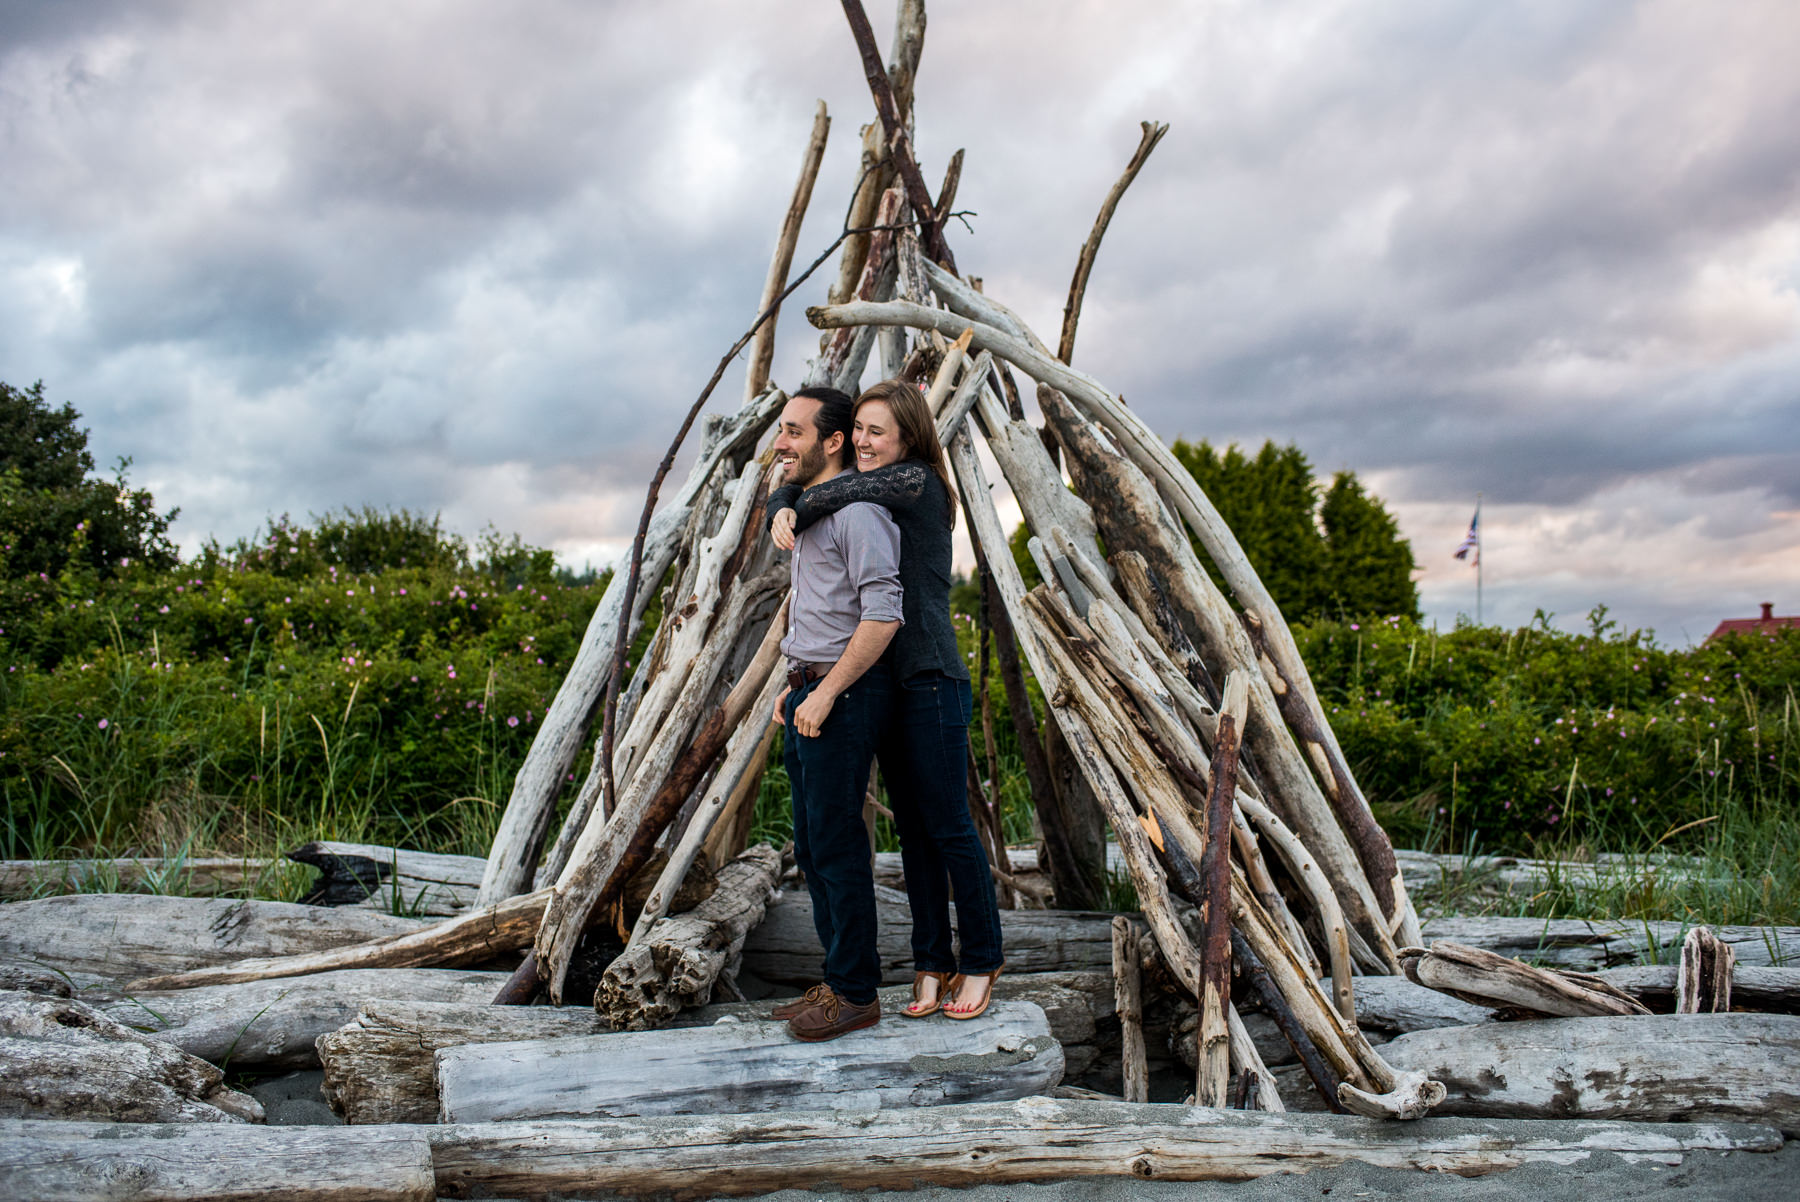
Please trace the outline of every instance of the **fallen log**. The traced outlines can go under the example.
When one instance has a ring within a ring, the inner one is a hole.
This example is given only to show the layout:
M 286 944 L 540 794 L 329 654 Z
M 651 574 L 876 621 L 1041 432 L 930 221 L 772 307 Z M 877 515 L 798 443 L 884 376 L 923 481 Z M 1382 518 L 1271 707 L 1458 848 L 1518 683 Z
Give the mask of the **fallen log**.
M 1401 958 L 1406 977 L 1414 982 L 1450 994 L 1474 1005 L 1493 1007 L 1529 1017 L 1625 1016 L 1651 1013 L 1645 1005 L 1598 977 L 1588 974 L 1540 969 L 1489 951 L 1439 939 L 1428 951 L 1422 948 L 1403 949 Z
M 447 1003 L 486 1003 L 504 980 L 505 973 L 430 969 L 351 969 L 290 978 L 163 992 L 144 992 L 94 1004 L 115 1021 L 213 1064 L 239 1069 L 297 1069 L 318 1067 L 317 1038 L 354 1020 L 362 1004 L 382 998 Z
M 463 913 L 474 903 L 486 865 L 485 857 L 461 856 L 363 844 L 315 841 L 286 852 L 286 859 L 319 869 L 320 874 L 301 901 L 305 904 L 329 906 L 357 905 L 409 916 L 452 916 Z
M 1793 1135 L 1800 1134 L 1800 1016 L 1740 1014 L 1561 1018 L 1422 1031 L 1399 1036 L 1382 1047 L 1390 1062 L 1429 1074 L 1449 1090 L 1440 1113 L 1515 1118 L 1602 1118 L 1641 1121 L 1739 1121 L 1767 1123 Z
M 45 895 L 103 889 L 109 892 L 127 892 L 140 889 L 155 893 L 199 896 L 249 892 L 281 867 L 279 861 L 230 857 L 155 857 L 145 858 L 22 860 L 0 861 L 0 898 L 40 897 Z
M 692 1198 L 828 1186 L 846 1190 L 1013 1184 L 1033 1181 L 1125 1176 L 1142 1180 L 1237 1180 L 1356 1163 L 1476 1176 L 1535 1162 L 1573 1166 L 1609 1154 L 1675 1165 L 1691 1150 L 1775 1151 L 1782 1141 L 1770 1128 L 1730 1124 L 1647 1125 L 1619 1123 L 1450 1122 L 1427 1120 L 1401 1128 L 1348 1117 L 1271 1115 L 1176 1106 L 1034 1098 L 1012 1103 L 845 1114 L 713 1116 L 703 1122 L 677 1117 L 581 1122 L 518 1122 L 430 1128 L 439 1193 L 451 1197 L 577 1194 L 599 1191 Z
M 1731 1004 L 1742 1010 L 1793 1014 L 1800 1013 L 1800 966 L 1776 967 L 1735 964 L 1731 976 Z M 1674 1012 L 1678 992 L 1678 967 L 1671 965 L 1645 965 L 1604 970 L 1596 974 L 1614 986 L 1630 994 L 1659 1012 Z
M 1423 927 L 1424 940 L 1446 939 L 1548 967 L 1586 971 L 1644 962 L 1675 964 L 1690 924 L 1666 921 L 1555 919 L 1488 917 L 1433 919 Z M 1737 965 L 1800 965 L 1800 927 L 1730 927 L 1712 927 L 1715 937 L 1732 948 Z
M 772 1112 L 801 1109 L 884 1109 L 1009 1100 L 1046 1092 L 1061 1082 L 1065 1062 L 1042 1011 L 1030 1003 L 995 1000 L 980 1023 L 884 1021 L 825 1043 L 799 1044 L 779 1020 L 724 1022 L 705 1027 L 454 1047 L 436 1053 L 442 1123 L 561 1117 Z
M 460 917 L 426 925 L 389 917 L 386 922 L 407 922 L 401 933 L 317 952 L 273 958 L 254 958 L 187 972 L 139 979 L 128 986 L 135 991 L 171 990 L 314 974 L 335 969 L 409 967 L 454 967 L 491 961 L 528 944 L 541 921 L 548 890 L 512 897 L 498 905 L 475 910 Z M 383 917 L 364 910 L 313 911 L 317 913 L 366 915 L 370 919 Z
M 1783 1145 L 1779 1132 L 1755 1125 L 1426 1120 L 1403 1128 L 1336 1116 L 1219 1112 L 1179 1106 L 1033 1098 L 1019 1102 L 845 1114 L 746 1115 L 464 1124 L 435 1127 L 388 1125 L 356 1129 L 231 1127 L 0 1121 L 0 1194 L 46 1202 L 183 1202 L 279 1198 L 300 1202 L 612 1194 L 699 1198 L 809 1188 L 867 1189 L 1010 1184 L 1057 1179 L 1241 1180 L 1356 1163 L 1478 1176 L 1534 1163 L 1576 1166 L 1612 1156 L 1675 1167 L 1691 1152 L 1774 1152 Z
M 0 1119 L 73 1119 L 113 1123 L 168 1122 L 201 1123 L 261 1122 L 264 1114 L 255 1099 L 225 1087 L 221 1070 L 176 1048 L 133 1031 L 80 1001 L 0 990 Z
M 224 1202 L 430 1202 L 437 1197 L 431 1145 L 420 1128 L 394 1126 L 347 1131 L 337 1127 L 182 1126 L 159 1124 L 121 1126 L 79 1122 L 0 1122 L 0 1196 L 46 1202 Z
M 1111 913 L 1098 912 L 1031 910 L 1002 910 L 1000 916 L 1009 974 L 1060 971 L 1111 972 Z M 744 969 L 769 982 L 810 985 L 819 981 L 822 955 L 813 923 L 810 897 L 801 892 L 783 890 L 761 924 L 751 931 L 744 944 Z M 903 895 L 877 888 L 878 950 L 884 984 L 912 980 L 913 973 L 909 913 Z
M 765 843 L 743 853 L 719 871 L 717 888 L 707 900 L 688 912 L 656 921 L 642 942 L 636 940 L 606 968 L 594 999 L 594 1009 L 616 1030 L 644 1030 L 661 1025 L 681 1009 L 711 1002 L 715 982 L 734 977 L 747 933 L 761 921 L 782 870 L 782 856 Z
M 124 894 L 80 894 L 8 904 L 0 928 L 0 956 L 31 961 L 66 971 L 122 979 L 223 964 L 249 957 L 287 957 L 417 930 L 426 925 L 417 920 L 354 909 L 325 909 L 291 903 Z
M 520 1007 L 374 1000 L 363 1005 L 353 1021 L 317 1040 L 324 1071 L 323 1092 L 329 1105 L 349 1123 L 431 1123 L 437 1120 L 439 1106 L 434 1057 L 438 1049 L 474 1044 L 609 1034 L 606 1024 L 586 1007 Z M 1113 1008 L 1111 979 L 1098 973 L 1046 973 L 1002 977 L 995 985 L 996 1001 L 1030 1002 L 1044 1011 L 1051 1035 L 1064 1049 L 1066 1077 L 1084 1076 L 1093 1066 Z M 715 1004 L 682 1012 L 672 1020 L 671 1027 L 706 1026 L 723 1020 L 752 1021 L 766 1018 L 773 1002 Z M 910 998 L 909 986 L 895 986 L 879 992 L 884 1014 L 895 1014 Z

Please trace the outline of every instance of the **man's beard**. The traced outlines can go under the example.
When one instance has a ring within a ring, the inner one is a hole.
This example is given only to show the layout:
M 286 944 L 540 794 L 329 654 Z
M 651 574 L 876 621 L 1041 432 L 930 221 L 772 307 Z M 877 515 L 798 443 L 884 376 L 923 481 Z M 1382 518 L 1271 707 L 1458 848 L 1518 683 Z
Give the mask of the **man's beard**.
M 806 486 L 816 483 L 825 471 L 828 465 L 827 457 L 820 444 L 816 442 L 798 456 L 793 478 L 796 482 Z

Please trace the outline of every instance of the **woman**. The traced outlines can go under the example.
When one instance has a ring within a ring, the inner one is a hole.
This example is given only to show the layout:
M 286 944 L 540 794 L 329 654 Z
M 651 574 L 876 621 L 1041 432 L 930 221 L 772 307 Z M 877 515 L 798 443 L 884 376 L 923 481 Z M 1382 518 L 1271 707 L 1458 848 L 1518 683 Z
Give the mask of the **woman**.
M 971 689 L 950 618 L 951 540 L 956 511 L 944 457 L 927 404 L 916 388 L 893 379 L 871 386 L 856 402 L 852 440 L 856 470 L 803 491 L 788 485 L 770 495 L 771 531 L 777 545 L 791 550 L 794 532 L 853 502 L 870 501 L 887 507 L 901 531 L 902 626 L 887 653 L 896 687 L 893 714 L 876 750 L 901 842 L 906 886 L 913 919 L 914 999 L 901 1013 L 919 1018 L 942 1010 L 953 1019 L 972 1019 L 985 1011 L 1003 963 L 999 917 L 988 860 L 967 808 L 967 766 Z M 959 969 L 950 927 L 949 896 L 954 889 L 962 955 Z

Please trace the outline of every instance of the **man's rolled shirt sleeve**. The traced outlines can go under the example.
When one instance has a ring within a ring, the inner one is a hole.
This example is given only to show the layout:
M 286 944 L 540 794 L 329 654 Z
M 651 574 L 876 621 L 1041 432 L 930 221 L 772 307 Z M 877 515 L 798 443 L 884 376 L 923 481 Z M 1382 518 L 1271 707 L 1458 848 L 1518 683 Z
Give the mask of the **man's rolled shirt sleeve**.
M 902 600 L 903 592 L 899 577 L 901 532 L 886 508 L 868 503 L 855 503 L 840 511 L 838 524 L 840 543 L 849 578 L 858 595 L 861 620 L 903 623 Z

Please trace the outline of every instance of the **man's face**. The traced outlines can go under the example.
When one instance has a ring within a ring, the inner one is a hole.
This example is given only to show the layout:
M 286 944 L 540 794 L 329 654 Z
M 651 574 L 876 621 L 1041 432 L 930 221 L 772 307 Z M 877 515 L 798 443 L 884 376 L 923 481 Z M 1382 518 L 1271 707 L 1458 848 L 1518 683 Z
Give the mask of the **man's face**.
M 810 396 L 789 399 L 780 417 L 774 447 L 777 462 L 788 464 L 785 475 L 787 482 L 809 487 L 837 466 L 835 458 L 843 443 L 842 434 L 834 434 L 828 442 L 821 442 L 814 419 L 821 403 Z

